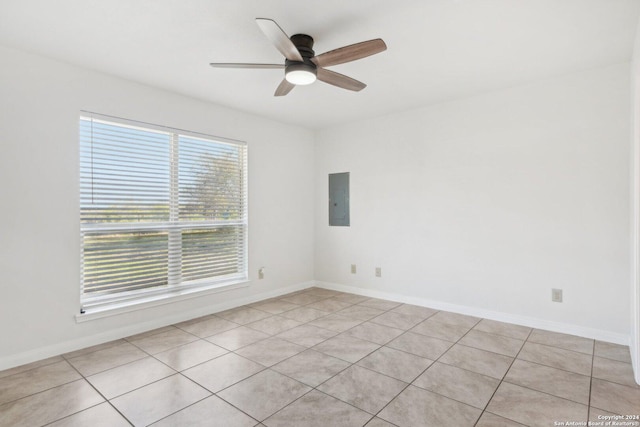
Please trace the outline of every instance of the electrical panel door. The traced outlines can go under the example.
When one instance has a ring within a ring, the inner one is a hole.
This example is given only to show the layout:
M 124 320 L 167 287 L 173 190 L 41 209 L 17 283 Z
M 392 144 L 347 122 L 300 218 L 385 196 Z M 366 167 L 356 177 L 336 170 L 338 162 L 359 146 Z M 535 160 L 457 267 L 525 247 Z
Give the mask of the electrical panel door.
M 349 197 L 349 172 L 346 173 L 341 173 L 329 174 L 329 226 L 350 226 Z

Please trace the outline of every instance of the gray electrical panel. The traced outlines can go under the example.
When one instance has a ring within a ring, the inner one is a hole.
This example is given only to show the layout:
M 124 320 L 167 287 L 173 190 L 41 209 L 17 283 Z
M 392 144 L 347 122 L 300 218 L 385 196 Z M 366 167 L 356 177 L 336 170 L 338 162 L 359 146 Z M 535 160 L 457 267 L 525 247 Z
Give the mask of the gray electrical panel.
M 341 173 L 329 174 L 329 226 L 350 226 L 349 199 L 349 172 Z

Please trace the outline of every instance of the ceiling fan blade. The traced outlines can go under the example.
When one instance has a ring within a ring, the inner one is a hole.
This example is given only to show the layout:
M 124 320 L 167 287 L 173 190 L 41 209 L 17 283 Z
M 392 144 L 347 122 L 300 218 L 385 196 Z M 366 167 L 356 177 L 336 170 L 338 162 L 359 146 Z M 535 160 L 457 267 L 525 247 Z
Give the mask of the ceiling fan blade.
M 245 63 L 210 63 L 209 65 L 215 68 L 232 68 L 237 69 L 235 68 L 258 69 L 283 69 L 285 64 L 267 64 Z
M 322 67 L 331 66 L 356 60 L 379 53 L 387 49 L 386 45 L 382 39 L 376 39 L 354 44 L 326 52 L 311 59 L 317 66 Z
M 285 79 L 283 79 L 279 86 L 277 88 L 274 94 L 274 96 L 283 96 L 288 94 L 295 86 L 295 85 L 289 82 Z
M 328 70 L 321 68 L 317 68 L 317 79 L 326 83 L 345 89 L 355 91 L 359 91 L 365 88 L 366 84 L 344 75 Z
M 260 18 L 256 18 L 257 24 L 266 36 L 285 57 L 287 60 L 303 62 L 303 59 L 300 53 L 296 47 L 291 41 L 284 31 L 280 28 L 276 22 L 270 19 Z

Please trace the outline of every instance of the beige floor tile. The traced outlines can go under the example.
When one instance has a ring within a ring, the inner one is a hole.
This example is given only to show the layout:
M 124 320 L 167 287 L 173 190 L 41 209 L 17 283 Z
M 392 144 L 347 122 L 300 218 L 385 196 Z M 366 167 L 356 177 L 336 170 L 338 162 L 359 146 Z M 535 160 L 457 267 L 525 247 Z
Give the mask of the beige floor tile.
M 269 338 L 242 348 L 236 351 L 236 354 L 268 367 L 280 362 L 307 349 L 305 347 L 277 338 Z
M 302 305 L 306 305 L 325 299 L 325 298 L 320 296 L 303 293 L 304 294 L 300 294 L 284 297 L 280 299 L 283 301 L 290 302 L 295 304 Z
M 212 427 L 216 426 L 225 427 L 252 427 L 256 425 L 257 421 L 235 408 L 216 396 L 210 396 L 155 423 L 152 427 Z
M 500 383 L 497 379 L 448 365 L 436 362 L 419 377 L 413 383 L 413 385 L 439 394 L 483 410 L 487 404 Z
M 361 366 L 408 383 L 412 381 L 417 377 L 428 367 L 434 362 L 431 360 L 388 347 L 382 347 L 361 360 L 357 364 Z
M 198 337 L 176 328 L 175 329 L 156 334 L 136 340 L 129 340 L 129 342 L 150 354 L 155 354 L 198 340 Z
M 332 337 L 338 334 L 338 332 L 333 331 L 305 324 L 289 330 L 275 336 L 277 337 L 302 346 L 311 347 Z
M 81 378 L 81 375 L 66 362 L 65 360 L 52 364 L 43 366 L 19 373 L 0 379 L 0 404 L 6 403 L 12 401 L 58 386 L 75 381 Z
M 453 344 L 453 343 L 435 338 L 425 336 L 411 332 L 407 332 L 387 344 L 386 346 L 407 352 L 432 360 L 436 360 L 450 348 Z
M 269 337 L 269 335 L 244 326 L 241 326 L 206 338 L 206 340 L 215 344 L 228 350 L 233 351 Z
M 181 371 L 220 356 L 227 353 L 227 350 L 204 340 L 199 340 L 156 354 L 153 356 L 177 371 Z
M 378 316 L 371 320 L 372 322 L 390 327 L 396 328 L 405 331 L 413 327 L 424 320 L 424 317 L 420 315 L 399 313 L 399 312 L 388 311 Z
M 521 427 L 524 425 L 514 421 L 498 416 L 489 412 L 484 412 L 475 427 Z
M 87 377 L 87 380 L 108 399 L 110 399 L 174 374 L 175 371 L 159 361 L 151 357 L 149 357 L 121 366 Z
M 359 303 L 360 305 L 372 308 L 381 309 L 379 310 L 388 311 L 402 304 L 397 302 L 392 301 L 372 298 L 371 298 Z
M 137 334 L 126 337 L 126 341 L 143 339 L 156 334 L 172 331 L 176 329 L 176 327 L 172 325 L 169 325 L 164 327 L 154 329 Z M 198 320 L 203 320 L 208 317 L 200 318 Z
M 103 402 L 105 400 L 84 380 L 79 380 L 61 386 L 8 403 L 0 405 L 0 427 L 31 427 L 44 425 Z
M 203 388 L 179 374 L 172 376 L 148 385 L 111 400 L 112 404 L 129 420 L 136 426 L 146 426 L 203 399 L 211 394 Z
M 289 296 L 293 296 L 295 294 L 287 294 L 285 295 L 279 296 L 257 301 L 237 308 L 248 307 L 254 308 L 259 305 L 267 303 L 281 300 L 281 299 Z
M 224 355 L 184 371 L 181 373 L 211 391 L 216 393 L 240 381 L 265 369 L 264 366 L 232 353 Z
M 338 291 L 327 289 L 316 287 L 312 287 L 307 289 L 305 293 L 308 294 L 321 296 L 326 298 L 338 296 L 343 295 L 345 295 L 345 293 Z
M 530 334 L 528 341 L 573 351 L 592 355 L 594 350 L 594 340 L 571 335 L 536 329 Z
M 301 306 L 287 301 L 279 300 L 268 302 L 255 306 L 255 308 L 272 314 L 280 314 L 300 307 Z
M 482 411 L 472 407 L 437 394 L 414 386 L 409 386 L 377 415 L 379 417 L 401 427 L 420 427 L 443 426 L 472 427 L 480 416 Z
M 312 350 L 308 350 L 283 361 L 273 366 L 272 369 L 296 380 L 313 387 L 317 386 L 351 365 L 349 362 Z
M 611 359 L 623 362 L 631 363 L 631 358 L 629 348 L 630 347 L 621 345 L 600 341 L 595 341 L 595 356 Z
M 370 322 L 365 322 L 345 332 L 344 335 L 361 339 L 383 345 L 397 337 L 403 333 L 403 331 L 399 329 L 393 328 Z
M 113 341 L 0 372 L 0 426 L 30 426 L 52 423 L 53 427 L 141 425 L 210 425 L 213 419 L 227 427 L 342 425 L 378 427 L 436 425 L 469 425 L 499 427 L 553 425 L 553 421 L 603 421 L 598 416 L 640 413 L 640 387 L 634 382 L 628 347 L 500 322 L 318 288 L 311 288 Z M 99 389 L 132 418 L 128 421 L 95 391 Z M 95 389 L 77 374 L 76 369 L 95 384 Z M 217 393 L 235 401 L 228 403 L 210 393 Z M 480 412 L 492 395 L 485 412 Z
M 125 343 L 75 357 L 67 360 L 72 365 L 84 376 L 88 376 L 137 360 L 147 357 L 146 353 L 128 342 L 123 342 Z
M 631 364 L 610 359 L 598 357 L 594 357 L 592 377 L 593 377 L 620 384 L 636 388 L 640 388 L 640 386 L 635 382 L 633 369 Z
M 395 427 L 394 425 L 377 417 L 375 417 L 365 425 L 367 426 L 365 427 Z
M 368 300 L 370 298 L 365 296 L 353 294 L 343 294 L 333 297 L 333 298 L 339 301 L 346 302 L 352 304 L 357 304 L 364 301 Z
M 592 356 L 585 354 L 563 349 L 556 347 L 548 346 L 530 342 L 526 342 L 517 358 L 520 359 L 585 375 L 591 375 Z
M 200 338 L 206 338 L 219 333 L 236 328 L 240 325 L 218 317 L 213 316 L 201 321 L 191 323 L 190 321 L 175 325 L 179 328 Z
M 355 338 L 342 335 L 338 335 L 313 347 L 314 350 L 339 358 L 348 362 L 354 363 L 366 356 L 380 347 L 380 346 L 374 343 Z
M 573 421 L 586 422 L 588 414 L 587 406 L 512 384 L 503 382 L 498 389 L 487 407 L 487 411 L 532 427 L 546 427 L 553 426 L 555 421 Z
M 130 423 L 109 404 L 105 402 L 69 416 L 58 421 L 48 425 L 48 427 L 129 427 Z
M 480 331 L 522 340 L 526 340 L 533 328 L 517 325 L 486 319 L 482 319 L 473 329 Z
M 192 318 L 188 320 L 184 321 L 171 325 L 172 327 L 182 329 L 186 326 L 202 322 L 219 317 L 214 314 L 216 313 L 214 313 L 206 315 Z
M 330 313 L 306 307 L 301 307 L 282 313 L 281 316 L 283 317 L 295 320 L 304 323 L 309 322 L 327 315 Z
M 465 346 L 456 344 L 439 359 L 440 362 L 478 373 L 498 379 L 502 379 L 513 361 L 513 358 L 507 356 Z
M 610 412 L 623 415 L 640 415 L 640 389 L 635 387 L 631 387 L 593 378 L 591 392 L 591 406 Z
M 371 417 L 371 415 L 354 407 L 318 391 L 311 391 L 290 405 L 281 410 L 264 421 L 264 424 L 268 427 L 288 427 L 292 426 L 301 427 L 342 427 L 363 426 Z
M 335 376 L 318 387 L 319 390 L 370 413 L 375 414 L 380 410 L 406 387 L 406 383 L 380 374 L 358 366 L 353 365 Z
M 385 311 L 377 309 L 359 305 L 353 305 L 337 312 L 336 314 L 347 317 L 364 321 L 369 320 L 381 314 L 385 313 Z
M 422 317 L 422 320 L 432 316 L 438 312 L 438 310 L 426 307 L 407 304 L 403 304 L 390 310 L 392 312 L 421 317 Z
M 317 319 L 309 323 L 310 325 L 332 330 L 338 332 L 343 332 L 361 323 L 361 320 L 351 318 L 335 314 L 333 314 Z
M 63 361 L 65 359 L 61 356 L 55 356 L 49 358 L 18 366 L 6 370 L 0 371 L 0 379 L 12 375 L 20 373 L 37 368 L 56 363 Z
M 126 343 L 127 341 L 123 339 L 120 339 L 112 341 L 84 348 L 64 354 L 63 356 L 67 359 L 76 357 L 107 348 Z
M 475 330 L 470 330 L 459 342 L 460 344 L 513 357 L 517 355 L 525 341 Z
M 295 320 L 275 315 L 255 322 L 250 323 L 245 326 L 270 335 L 276 335 L 285 331 L 301 325 L 302 323 Z
M 271 316 L 271 314 L 263 310 L 259 310 L 255 308 L 245 306 L 234 308 L 235 309 L 227 310 L 222 312 L 216 313 L 216 316 L 235 323 L 243 325 L 263 319 Z M 271 304 L 269 303 L 263 303 L 266 304 Z
M 471 328 L 467 326 L 462 326 L 443 323 L 432 319 L 433 318 L 428 318 L 411 329 L 411 332 L 452 342 L 456 342 L 466 334 Z
M 322 311 L 332 313 L 346 308 L 352 305 L 346 302 L 341 301 L 330 298 L 331 299 L 326 299 L 315 302 L 308 305 L 305 307 L 311 308 Z
M 254 418 L 261 421 L 272 415 L 287 405 L 308 392 L 312 389 L 301 383 L 276 372 L 271 370 L 265 370 L 217 394 L 225 400 L 248 414 Z
M 513 364 L 506 376 L 504 380 L 511 383 L 554 395 L 563 398 L 587 405 L 589 404 L 590 382 L 590 377 L 562 370 L 517 359 Z
M 477 324 L 481 319 L 476 317 L 450 312 L 445 311 L 441 311 L 430 317 L 431 320 L 443 323 L 460 326 L 471 328 Z

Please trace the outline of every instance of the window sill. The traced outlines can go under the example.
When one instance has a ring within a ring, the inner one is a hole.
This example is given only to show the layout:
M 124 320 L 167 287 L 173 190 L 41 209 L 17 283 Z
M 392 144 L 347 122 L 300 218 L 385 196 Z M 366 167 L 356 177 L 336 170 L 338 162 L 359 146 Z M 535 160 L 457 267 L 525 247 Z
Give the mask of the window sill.
M 240 280 L 238 281 L 184 289 L 176 292 L 161 294 L 123 302 L 115 302 L 111 304 L 94 308 L 88 309 L 83 313 L 75 315 L 76 322 L 80 323 L 144 309 L 185 300 L 244 287 L 248 287 L 250 282 L 247 280 Z

